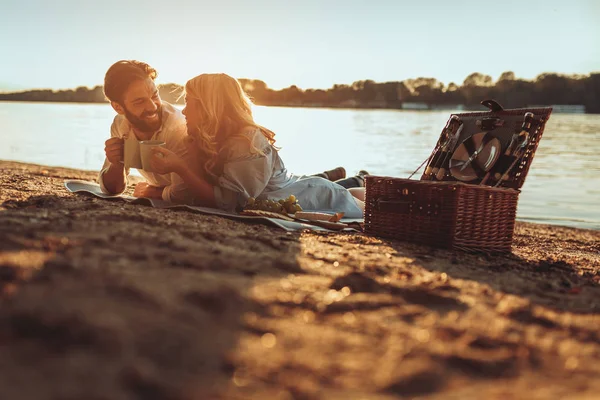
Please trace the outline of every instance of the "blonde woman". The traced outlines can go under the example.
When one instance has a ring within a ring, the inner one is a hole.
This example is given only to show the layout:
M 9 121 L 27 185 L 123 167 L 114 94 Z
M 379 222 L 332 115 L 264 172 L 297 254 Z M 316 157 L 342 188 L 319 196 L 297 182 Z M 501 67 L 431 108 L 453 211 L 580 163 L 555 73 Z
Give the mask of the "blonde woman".
M 188 81 L 185 87 L 186 104 L 183 113 L 186 119 L 190 160 L 184 160 L 169 150 L 162 148 L 154 148 L 153 168 L 160 173 L 177 173 L 184 180 L 195 199 L 196 204 L 231 211 L 239 210 L 245 205 L 248 198 L 265 199 L 281 199 L 294 194 L 304 210 L 310 210 L 344 212 L 346 217 L 362 218 L 364 207 L 364 188 L 347 189 L 324 178 L 312 176 L 299 176 L 289 173 L 279 155 L 274 133 L 254 122 L 251 108 L 252 104 L 237 80 L 225 74 L 202 74 Z

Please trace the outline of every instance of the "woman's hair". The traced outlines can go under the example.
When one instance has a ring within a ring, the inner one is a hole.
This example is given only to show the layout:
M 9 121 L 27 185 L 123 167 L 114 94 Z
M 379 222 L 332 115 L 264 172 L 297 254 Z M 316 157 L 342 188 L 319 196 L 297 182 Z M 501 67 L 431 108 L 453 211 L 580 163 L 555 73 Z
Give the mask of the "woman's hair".
M 224 147 L 229 138 L 238 137 L 249 141 L 251 152 L 256 153 L 262 153 L 261 149 L 257 149 L 252 142 L 252 138 L 241 133 L 248 128 L 256 128 L 263 134 L 270 144 L 274 145 L 275 141 L 273 132 L 255 123 L 252 114 L 252 102 L 245 93 L 237 80 L 226 74 L 202 74 L 187 81 L 185 88 L 186 109 L 193 109 L 199 120 L 197 125 L 187 133 L 193 138 L 206 160 L 204 169 L 208 177 L 214 180 L 221 174 L 226 151 Z
M 144 80 L 148 78 L 155 80 L 157 76 L 157 71 L 146 63 L 134 60 L 122 60 L 113 64 L 106 73 L 104 81 L 104 92 L 108 100 L 122 104 L 124 93 L 132 82 L 136 80 Z

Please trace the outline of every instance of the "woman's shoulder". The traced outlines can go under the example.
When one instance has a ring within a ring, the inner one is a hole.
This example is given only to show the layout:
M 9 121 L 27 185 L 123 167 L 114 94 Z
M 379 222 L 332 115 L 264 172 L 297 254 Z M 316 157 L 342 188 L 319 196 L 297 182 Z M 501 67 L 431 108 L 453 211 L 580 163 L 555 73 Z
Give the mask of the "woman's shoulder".
M 260 128 L 256 127 L 249 127 L 244 129 L 239 133 L 228 138 L 226 143 L 226 147 L 235 152 L 241 151 L 248 152 L 254 149 L 263 150 L 272 147 Z
M 261 128 L 257 127 L 248 127 L 243 130 L 240 134 L 247 139 L 254 145 L 259 147 L 263 147 L 270 144 L 269 143 L 264 133 Z

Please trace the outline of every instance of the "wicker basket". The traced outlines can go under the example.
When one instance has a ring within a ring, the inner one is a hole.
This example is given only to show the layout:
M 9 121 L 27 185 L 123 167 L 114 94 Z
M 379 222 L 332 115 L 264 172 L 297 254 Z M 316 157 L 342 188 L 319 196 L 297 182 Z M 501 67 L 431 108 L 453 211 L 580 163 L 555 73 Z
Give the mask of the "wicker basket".
M 510 251 L 514 226 L 519 190 L 483 187 L 454 182 L 431 182 L 385 177 L 367 176 L 365 220 L 365 231 L 372 234 L 441 247 L 467 250 Z
M 366 233 L 439 247 L 471 251 L 494 252 L 510 252 L 513 237 L 518 197 L 544 129 L 545 124 L 551 112 L 551 107 L 542 109 L 523 109 L 457 114 L 467 124 L 475 125 L 475 119 L 491 116 L 500 116 L 517 121 L 527 112 L 533 112 L 535 116 L 535 125 L 532 129 L 530 140 L 523 156 L 505 181 L 500 180 L 499 187 L 494 187 L 458 182 L 449 174 L 439 181 L 401 179 L 390 177 L 366 176 L 365 229 Z M 463 132 L 466 137 L 473 132 L 472 127 Z M 500 136 L 503 145 L 510 140 Z M 514 131 L 512 124 L 509 131 Z

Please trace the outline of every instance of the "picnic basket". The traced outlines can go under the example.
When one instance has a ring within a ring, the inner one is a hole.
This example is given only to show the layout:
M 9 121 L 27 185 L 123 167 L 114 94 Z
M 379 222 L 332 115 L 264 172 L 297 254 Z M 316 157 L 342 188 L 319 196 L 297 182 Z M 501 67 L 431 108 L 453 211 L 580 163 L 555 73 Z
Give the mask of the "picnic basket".
M 540 108 L 504 109 L 492 99 L 481 102 L 488 107 L 489 111 L 452 114 L 428 160 L 427 167 L 419 180 L 380 176 L 366 176 L 365 221 L 365 233 L 392 238 L 438 247 L 469 251 L 494 252 L 510 252 L 512 241 L 519 195 L 552 109 Z M 523 133 L 526 119 L 529 123 L 525 142 L 515 145 L 516 133 Z M 447 128 L 457 120 L 463 126 L 451 135 Z M 430 173 L 435 165 L 439 166 L 437 176 Z M 479 157 L 483 157 L 481 149 L 487 149 L 487 154 L 480 163 Z M 474 151 L 474 145 L 479 144 L 477 155 Z M 515 146 L 521 146 L 518 153 L 514 151 Z M 490 166 L 483 163 L 493 160 Z

